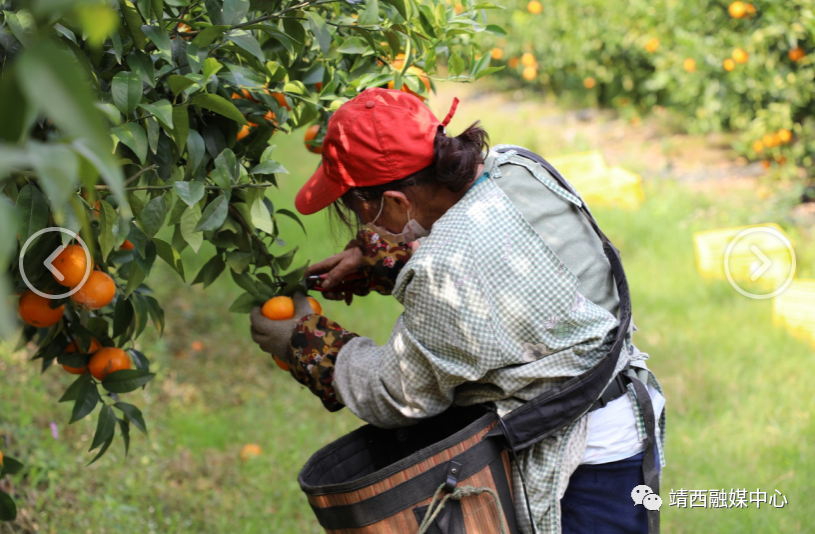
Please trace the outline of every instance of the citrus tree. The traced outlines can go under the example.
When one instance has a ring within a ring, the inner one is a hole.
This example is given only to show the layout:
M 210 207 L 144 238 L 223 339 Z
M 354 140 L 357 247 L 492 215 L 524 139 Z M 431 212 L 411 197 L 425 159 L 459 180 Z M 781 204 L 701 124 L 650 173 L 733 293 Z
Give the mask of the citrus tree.
M 770 1 L 714 0 L 679 2 L 672 0 L 633 0 L 621 3 L 602 0 L 555 0 L 543 3 L 536 0 L 518 0 L 507 4 L 508 10 L 496 14 L 495 20 L 514 37 L 486 36 L 485 45 L 491 46 L 493 60 L 508 67 L 500 75 L 521 84 L 543 88 L 578 105 L 614 106 L 635 123 L 642 114 L 665 106 L 676 112 L 688 132 L 734 131 L 739 134 L 733 148 L 749 159 L 760 160 L 778 170 L 778 176 L 796 179 L 801 174 L 795 165 L 812 172 L 815 147 L 815 6 L 811 0 Z
M 127 401 L 127 394 L 151 382 L 150 357 L 138 351 L 136 340 L 150 324 L 163 333 L 166 313 L 148 287 L 155 262 L 164 261 L 183 279 L 205 287 L 227 272 L 243 290 L 230 309 L 241 314 L 273 297 L 290 294 L 301 287 L 305 264 L 294 268 L 296 250 L 277 256 L 269 250 L 278 237 L 278 218 L 298 216 L 276 206 L 269 190 L 286 177 L 285 159 L 275 153 L 275 137 L 309 125 L 304 142 L 319 154 L 327 120 L 341 104 L 367 87 L 388 86 L 428 97 L 439 64 L 447 64 L 450 78 L 470 82 L 502 67 L 490 67 L 490 54 L 481 54 L 474 38 L 481 32 L 504 33 L 500 27 L 486 24 L 486 10 L 497 6 L 467 0 L 455 5 L 432 0 L 21 0 L 3 2 L 0 31 L 3 64 L 0 86 L 0 224 L 0 332 L 9 337 L 22 327 L 18 348 L 36 343 L 34 358 L 45 372 L 51 367 L 77 376 L 59 400 L 69 403 L 71 423 L 96 415 L 91 462 L 103 455 L 119 433 L 127 453 L 132 427 L 147 433 L 147 424 L 138 407 Z M 195 275 L 186 272 L 180 253 L 187 247 L 197 254 L 206 240 L 214 246 L 214 253 Z M 13 500 L 0 492 L 0 520 L 12 520 L 16 513 Z M 16 473 L 24 466 L 7 455 L 0 475 Z M 71 232 L 40 232 L 56 226 Z

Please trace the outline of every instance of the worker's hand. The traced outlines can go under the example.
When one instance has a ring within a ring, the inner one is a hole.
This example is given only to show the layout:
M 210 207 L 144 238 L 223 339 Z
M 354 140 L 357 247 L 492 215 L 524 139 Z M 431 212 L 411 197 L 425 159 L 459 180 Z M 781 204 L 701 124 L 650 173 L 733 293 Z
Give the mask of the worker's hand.
M 276 356 L 284 362 L 290 361 L 290 343 L 297 321 L 304 316 L 315 313 L 305 295 L 298 292 L 292 296 L 295 307 L 294 318 L 286 320 L 270 320 L 263 316 L 260 307 L 255 307 L 250 314 L 251 326 L 251 337 L 263 350 Z
M 306 272 L 306 276 L 326 274 L 320 283 L 320 288 L 329 289 L 346 276 L 357 273 L 362 262 L 363 256 L 362 250 L 358 247 L 350 247 L 341 252 L 308 267 Z

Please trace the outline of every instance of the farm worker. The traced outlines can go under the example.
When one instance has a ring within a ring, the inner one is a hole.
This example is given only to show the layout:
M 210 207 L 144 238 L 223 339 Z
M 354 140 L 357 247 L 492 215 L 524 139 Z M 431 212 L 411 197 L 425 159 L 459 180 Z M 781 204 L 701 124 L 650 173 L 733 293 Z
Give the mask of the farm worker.
M 357 234 L 344 251 L 311 266 L 308 274 L 328 273 L 321 286 L 328 289 L 349 273 L 364 272 L 379 293 L 393 295 L 405 308 L 385 346 L 343 328 L 337 322 L 313 312 L 303 295 L 295 295 L 296 315 L 290 322 L 266 320 L 257 309 L 252 313 L 252 336 L 264 349 L 286 359 L 293 376 L 318 396 L 330 412 L 346 407 L 367 423 L 386 428 L 406 427 L 451 407 L 493 401 L 502 416 L 552 387 L 591 368 L 608 350 L 618 324 L 619 298 L 600 239 L 577 208 L 581 201 L 560 186 L 540 164 L 511 152 L 502 154 L 488 148 L 488 136 L 477 121 L 456 137 L 448 137 L 445 129 L 458 104 L 457 98 L 443 123 L 416 97 L 401 91 L 369 88 L 341 106 L 331 117 L 323 144 L 322 163 L 298 193 L 294 206 L 305 216 L 331 206 Z M 588 414 L 520 453 L 513 471 L 517 514 L 523 533 L 647 533 L 646 509 L 634 505 L 630 492 L 642 482 L 645 429 L 632 389 Z M 654 409 L 658 469 L 664 466 L 665 415 L 661 385 L 644 363 L 648 356 L 631 343 L 632 321 L 615 373 L 629 363 L 647 385 Z M 517 467 L 523 470 L 534 529 L 531 525 Z

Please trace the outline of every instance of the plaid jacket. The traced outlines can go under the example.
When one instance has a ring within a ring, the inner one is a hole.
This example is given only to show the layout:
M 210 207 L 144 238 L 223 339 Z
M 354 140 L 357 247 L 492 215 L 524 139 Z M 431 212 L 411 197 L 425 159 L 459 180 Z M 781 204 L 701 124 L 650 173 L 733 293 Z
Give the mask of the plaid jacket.
M 511 151 L 502 154 L 489 152 L 483 169 L 488 178 L 472 186 L 461 199 L 433 224 L 432 231 L 399 272 L 392 295 L 405 307 L 384 347 L 363 336 L 353 337 L 344 344 L 336 358 L 333 381 L 337 399 L 360 418 L 377 426 L 390 428 L 411 425 L 419 419 L 437 415 L 453 404 L 466 405 L 493 400 L 502 415 L 545 391 L 585 371 L 598 362 L 612 344 L 618 321 L 610 312 L 585 298 L 579 291 L 578 280 L 521 215 L 495 181 L 508 173 L 528 173 L 566 201 L 581 202 L 560 186 L 542 166 Z M 523 533 L 560 534 L 560 502 L 570 476 L 581 460 L 587 444 L 587 414 L 552 436 L 522 452 L 514 469 L 515 507 Z M 649 356 L 635 348 L 630 338 L 635 328 L 632 321 L 616 370 L 622 370 L 628 362 L 662 394 L 661 386 L 644 362 Z M 528 519 L 517 468 L 524 469 L 535 528 Z M 656 430 L 660 463 L 664 466 L 665 411 L 661 413 Z M 641 441 L 647 437 L 632 386 L 628 385 Z

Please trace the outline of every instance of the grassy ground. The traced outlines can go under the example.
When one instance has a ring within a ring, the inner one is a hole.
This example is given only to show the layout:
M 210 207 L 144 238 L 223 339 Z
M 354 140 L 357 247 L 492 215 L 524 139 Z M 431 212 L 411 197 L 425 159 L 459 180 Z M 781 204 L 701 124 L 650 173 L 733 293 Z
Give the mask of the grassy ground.
M 350 412 L 326 413 L 317 399 L 276 368 L 248 336 L 248 317 L 225 312 L 240 291 L 224 276 L 207 290 L 187 287 L 168 269 L 158 268 L 151 281 L 169 317 L 166 336 L 144 335 L 140 347 L 153 361 L 159 377 L 143 392 L 129 394 L 130 400 L 144 409 L 151 436 L 135 436 L 127 459 L 117 438 L 117 447 L 90 468 L 84 468 L 95 423 L 92 417 L 68 427 L 69 407 L 55 403 L 70 378 L 55 368 L 40 376 L 26 351 L 11 353 L 9 344 L 0 345 L 0 436 L 5 436 L 4 450 L 27 463 L 26 478 L 13 477 L 22 509 L 17 526 L 0 526 L 0 533 L 36 531 L 46 533 L 289 533 L 320 532 L 296 481 L 298 471 L 313 451 L 361 424 Z M 815 371 L 811 347 L 770 324 L 771 302 L 743 298 L 725 282 L 703 282 L 696 272 L 691 234 L 696 230 L 761 222 L 775 216 L 771 203 L 758 201 L 749 190 L 714 196 L 692 193 L 672 179 L 645 176 L 647 201 L 637 212 L 592 207 L 596 217 L 622 253 L 633 293 L 636 345 L 652 356 L 648 364 L 662 382 L 667 398 L 667 464 L 663 478 L 663 532 L 811 532 L 815 511 L 810 502 L 815 484 L 808 475 L 815 471 L 813 401 L 809 379 Z M 518 143 L 546 155 L 590 147 L 579 134 L 569 142 L 543 119 L 552 108 L 527 108 L 523 116 L 479 107 L 475 98 L 463 101 L 449 129 L 455 134 L 477 117 L 483 120 L 495 143 Z M 669 506 L 669 491 L 684 488 L 784 492 L 789 502 L 785 509 L 679 509 Z M 394 299 L 373 295 L 348 306 L 324 302 L 325 313 L 347 328 L 384 343 L 400 310 Z M 300 244 L 298 265 L 310 257 L 315 262 L 342 248 L 345 239 L 332 234 L 323 215 L 306 216 L 307 237 L 292 220 L 279 221 L 287 244 L 278 253 Z M 297 134 L 277 141 L 290 175 L 280 177 L 281 190 L 269 193 L 276 206 L 293 209 L 293 196 L 319 160 L 304 150 Z M 788 228 L 799 250 L 800 276 L 813 276 L 813 247 L 793 228 Z M 239 450 L 246 443 L 259 443 L 264 454 L 248 463 L 239 460 Z M 192 267 L 209 258 L 204 248 L 198 259 L 185 252 Z M 439 98 L 435 111 L 443 117 L 450 99 Z M 60 436 L 54 439 L 49 423 L 56 422 Z M 191 348 L 197 340 L 204 350 Z

